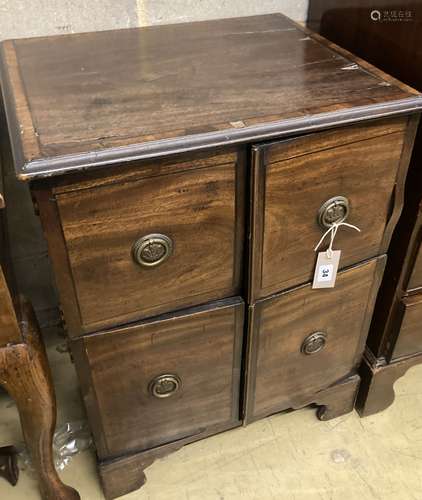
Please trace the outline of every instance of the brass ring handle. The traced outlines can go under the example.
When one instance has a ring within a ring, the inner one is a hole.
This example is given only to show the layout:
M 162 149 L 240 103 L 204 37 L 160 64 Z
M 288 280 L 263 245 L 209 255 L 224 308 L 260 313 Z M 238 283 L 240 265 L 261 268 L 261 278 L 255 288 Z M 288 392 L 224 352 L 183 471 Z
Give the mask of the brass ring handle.
M 160 399 L 169 397 L 173 395 L 180 389 L 181 385 L 181 379 L 177 375 L 173 374 L 164 374 L 154 378 L 149 385 L 149 391 L 151 394 L 153 396 Z
M 331 227 L 333 223 L 337 223 L 344 222 L 347 218 L 349 214 L 350 210 L 350 205 L 349 201 L 346 197 L 342 196 L 336 196 L 326 201 L 321 207 L 318 212 L 318 222 L 322 229 L 327 229 Z
M 327 335 L 322 332 L 314 332 L 305 339 L 302 344 L 301 348 L 301 352 L 306 355 L 310 355 L 315 354 L 321 351 L 325 347 L 327 339 Z
M 159 265 L 169 258 L 173 250 L 173 242 L 169 237 L 163 234 L 153 233 L 142 237 L 135 242 L 132 248 L 132 253 L 134 261 L 139 264 L 146 267 L 154 267 Z

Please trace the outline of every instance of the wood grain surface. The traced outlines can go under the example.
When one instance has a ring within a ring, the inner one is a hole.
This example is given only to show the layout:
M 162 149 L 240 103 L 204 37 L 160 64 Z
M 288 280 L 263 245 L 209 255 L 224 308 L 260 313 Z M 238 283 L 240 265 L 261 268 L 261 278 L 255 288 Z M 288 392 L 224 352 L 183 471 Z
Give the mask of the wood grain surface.
M 245 221 L 244 193 L 246 187 L 244 154 L 229 152 L 191 160 L 187 158 L 155 163 L 152 174 L 151 163 L 134 165 L 119 172 L 78 181 L 69 179 L 69 184 L 46 189 L 44 185 L 34 191 L 40 208 L 41 217 L 48 242 L 70 335 L 75 336 L 107 326 L 111 326 L 241 293 L 243 282 L 244 225 Z M 158 267 L 144 267 L 134 261 L 131 248 L 140 237 L 159 232 L 171 238 L 173 245 L 172 255 Z
M 394 231 L 388 251 L 389 256 L 380 292 L 378 296 L 370 331 L 368 338 L 368 346 L 376 358 L 391 360 L 397 339 L 400 334 L 401 319 L 403 314 L 402 300 L 408 295 L 421 293 L 415 282 L 418 278 L 418 254 L 420 249 L 422 234 L 422 170 L 420 166 L 422 158 L 422 128 L 419 125 L 405 186 L 403 210 Z
M 118 456 L 132 451 L 149 449 L 165 443 L 203 433 L 211 426 L 234 424 L 240 420 L 239 397 L 240 371 L 244 319 L 244 308 L 242 299 L 234 298 L 171 314 L 141 323 L 102 333 L 85 336 L 71 343 L 96 443 L 99 458 Z M 169 397 L 162 399 L 154 397 L 149 390 L 152 379 L 163 374 L 175 374 L 180 378 L 181 384 L 179 390 Z
M 358 400 L 362 415 L 372 414 L 387 407 L 394 399 L 393 382 L 411 366 L 421 361 L 422 333 L 417 320 L 417 297 L 412 297 L 422 291 L 422 262 L 420 249 L 422 238 L 422 168 L 422 128 L 419 127 L 407 178 L 402 214 L 393 235 L 388 252 L 388 261 L 376 305 L 368 340 L 368 355 L 361 372 L 363 383 Z M 310 0 L 308 25 L 329 39 L 418 90 L 422 90 L 422 3 L 418 0 L 407 0 L 402 6 L 395 0 L 349 0 L 340 4 L 335 0 Z M 382 22 L 374 22 L 369 14 L 372 9 L 380 9 Z
M 361 417 L 369 416 L 387 409 L 394 402 L 395 396 L 394 384 L 397 380 L 405 375 L 409 369 L 418 364 L 422 364 L 422 356 L 420 353 L 415 355 L 403 358 L 393 362 L 385 363 L 385 361 L 380 363 L 370 357 L 364 357 L 360 371 L 362 381 L 356 402 L 356 409 Z
M 19 343 L 21 339 L 21 335 L 11 295 L 5 279 L 5 277 L 1 267 L 0 268 L 0 348 L 5 347 L 10 344 Z
M 297 407 L 311 401 L 315 394 L 352 373 L 360 364 L 373 307 L 385 263 L 385 257 L 381 257 L 339 273 L 335 287 L 331 289 L 315 290 L 308 284 L 258 302 L 252 309 L 252 322 L 250 326 L 250 355 L 248 373 L 246 419 L 253 420 L 292 407 Z M 316 332 L 321 332 L 326 335 L 326 345 L 321 351 L 309 355 L 302 353 L 302 346 L 307 337 Z
M 16 313 L 13 308 L 8 297 L 8 291 L 1 272 L 0 289 L 0 342 L 0 384 L 14 400 L 19 414 L 23 434 L 37 477 L 43 500 L 79 500 L 80 496 L 77 491 L 62 482 L 55 468 L 53 453 L 53 438 L 56 422 L 56 402 L 53 384 L 44 345 L 41 339 L 39 328 L 32 308 L 28 302 L 20 297 L 15 299 Z M 12 331 L 17 335 L 10 338 L 8 344 L 3 344 L 7 339 L 7 334 Z
M 321 228 L 318 223 L 318 212 L 324 202 L 336 196 L 345 196 L 350 202 L 350 213 L 346 222 L 357 226 L 361 232 L 346 228 L 340 228 L 335 239 L 334 248 L 342 251 L 341 266 L 347 266 L 384 253 L 387 249 L 389 237 L 385 237 L 387 232 L 391 233 L 393 227 L 388 227 L 391 216 L 401 209 L 404 180 L 408 158 L 401 162 L 408 149 L 405 145 L 407 118 L 389 122 L 375 122 L 369 126 L 359 125 L 254 147 L 252 219 L 250 299 L 253 300 L 311 280 L 316 260 L 315 247 L 326 229 Z M 329 242 L 329 237 L 321 245 L 320 250 L 326 249 Z
M 300 27 L 280 14 L 265 15 L 230 19 L 8 41 L 2 43 L 2 84 L 4 88 L 17 170 L 22 179 L 55 173 L 91 165 L 177 152 L 277 135 L 318 124 L 311 119 L 321 114 L 326 126 L 350 120 L 371 118 L 375 115 L 418 110 L 422 105 L 422 100 L 411 90 L 324 40 Z

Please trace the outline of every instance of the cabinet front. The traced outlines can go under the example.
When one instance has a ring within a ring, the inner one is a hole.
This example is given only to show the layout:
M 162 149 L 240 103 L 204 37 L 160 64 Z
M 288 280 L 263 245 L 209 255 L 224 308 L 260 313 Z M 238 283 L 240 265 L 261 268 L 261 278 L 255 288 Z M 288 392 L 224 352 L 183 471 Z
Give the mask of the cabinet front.
M 314 270 L 316 257 L 314 249 L 324 232 L 335 222 L 347 222 L 359 228 L 360 232 L 348 227 L 339 227 L 334 247 L 342 251 L 341 266 L 345 267 L 376 256 L 385 253 L 387 227 L 395 204 L 394 193 L 405 136 L 406 120 L 401 119 L 347 127 L 254 147 L 252 224 L 250 298 L 254 300 L 309 281 Z M 319 249 L 324 250 L 329 242 L 328 236 Z
M 230 160 L 210 157 L 187 165 L 174 164 L 160 168 L 160 162 L 150 173 L 141 164 L 138 170 L 147 172 L 141 179 L 135 166 L 128 174 L 109 178 L 99 176 L 90 183 L 56 189 L 57 206 L 74 292 L 76 305 L 67 316 L 78 314 L 81 332 L 88 332 L 115 325 L 239 294 L 242 284 L 243 227 L 245 217 L 243 212 L 244 166 L 233 153 Z M 57 274 L 63 273 L 63 260 L 56 262 Z M 63 296 L 69 293 L 68 288 L 63 287 Z M 70 335 L 80 335 L 77 330 Z
M 360 363 L 375 297 L 386 258 L 380 257 L 339 273 L 335 288 L 315 290 L 308 284 L 260 301 L 250 310 L 251 320 L 246 419 L 250 421 L 289 408 L 302 406 L 311 403 L 313 395 L 350 374 Z
M 234 426 L 239 420 L 239 385 L 243 329 L 244 306 L 241 299 L 233 298 L 174 314 L 169 314 L 154 320 L 103 333 L 86 336 L 73 342 L 73 351 L 79 374 L 85 374 L 81 378 L 85 401 L 96 440 L 97 452 L 101 458 L 110 457 L 130 451 L 145 450 L 179 439 L 198 436 L 214 426 Z

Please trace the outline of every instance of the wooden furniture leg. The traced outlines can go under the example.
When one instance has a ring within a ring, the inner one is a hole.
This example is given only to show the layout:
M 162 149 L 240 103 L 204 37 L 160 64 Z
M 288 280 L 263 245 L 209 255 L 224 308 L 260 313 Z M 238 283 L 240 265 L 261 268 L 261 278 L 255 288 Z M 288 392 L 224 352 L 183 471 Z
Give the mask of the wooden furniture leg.
M 17 462 L 17 450 L 12 446 L 6 446 L 0 448 L 0 476 L 7 480 L 12 486 L 16 486 L 19 476 L 19 470 Z
M 394 385 L 397 380 L 403 376 L 413 366 L 422 363 L 422 354 L 387 364 L 377 364 L 376 361 L 372 363 L 365 357 L 361 367 L 360 373 L 362 380 L 361 386 L 356 403 L 356 409 L 361 417 L 369 416 L 384 410 L 388 408 L 393 403 L 395 398 Z
M 297 409 L 312 405 L 317 407 L 316 417 L 322 421 L 330 420 L 344 415 L 353 411 L 361 378 L 358 374 L 354 374 L 325 389 L 310 397 L 306 396 L 297 398 L 292 406 L 293 409 Z
M 239 421 L 234 423 L 211 426 L 201 430 L 196 434 L 146 450 L 122 456 L 109 460 L 98 460 L 98 470 L 103 491 L 106 500 L 112 500 L 123 495 L 125 495 L 143 486 L 147 479 L 144 471 L 157 460 L 177 451 L 188 444 L 205 438 L 240 426 L 242 421 Z
M 17 404 L 24 436 L 32 458 L 33 463 L 38 475 L 41 492 L 44 500 L 76 500 L 80 498 L 79 494 L 73 489 L 63 484 L 55 470 L 52 449 L 52 443 L 56 420 L 56 402 L 45 350 L 36 327 L 36 321 L 30 305 L 23 303 L 21 308 L 22 316 L 20 324 L 22 343 L 10 344 L 0 348 L 0 383 L 7 391 Z
M 355 374 L 341 382 L 321 392 L 319 397 L 315 398 L 315 402 L 318 406 L 317 415 L 318 419 L 324 421 L 339 417 L 353 411 L 360 383 L 360 376 Z

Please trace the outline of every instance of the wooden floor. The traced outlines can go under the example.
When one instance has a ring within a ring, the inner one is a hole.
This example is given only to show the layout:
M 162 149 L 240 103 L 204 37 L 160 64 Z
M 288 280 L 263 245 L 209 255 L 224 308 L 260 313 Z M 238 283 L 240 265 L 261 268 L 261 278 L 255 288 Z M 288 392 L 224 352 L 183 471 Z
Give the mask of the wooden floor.
M 128 500 L 265 500 L 269 499 L 294 500 L 422 500 L 422 365 L 409 370 L 407 376 L 396 383 L 396 403 L 391 408 L 376 416 L 360 419 L 356 413 L 328 422 L 319 422 L 311 409 L 277 415 L 243 428 L 228 432 L 191 445 L 151 466 L 147 471 L 148 482 L 144 488 L 121 499 Z M 58 353 L 56 347 L 62 341 L 51 334 L 49 354 L 57 385 L 61 422 L 80 419 L 83 415 L 74 372 L 67 355 Z M 76 457 L 63 473 L 65 482 L 77 488 L 83 500 L 102 500 L 91 452 L 84 452 Z M 0 395 L 0 446 L 21 440 L 19 428 L 16 422 L 16 410 L 6 395 Z M 0 478 L 0 498 L 10 500 L 39 500 L 34 480 L 28 471 L 23 471 L 17 487 L 13 488 Z

